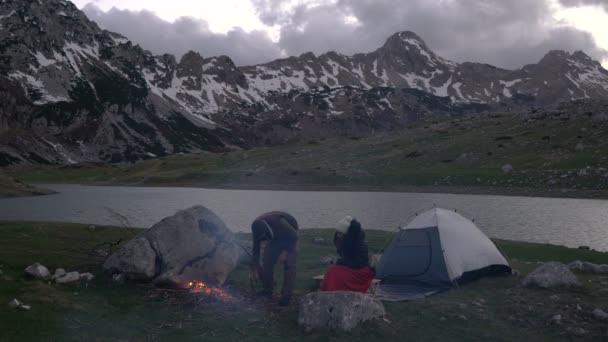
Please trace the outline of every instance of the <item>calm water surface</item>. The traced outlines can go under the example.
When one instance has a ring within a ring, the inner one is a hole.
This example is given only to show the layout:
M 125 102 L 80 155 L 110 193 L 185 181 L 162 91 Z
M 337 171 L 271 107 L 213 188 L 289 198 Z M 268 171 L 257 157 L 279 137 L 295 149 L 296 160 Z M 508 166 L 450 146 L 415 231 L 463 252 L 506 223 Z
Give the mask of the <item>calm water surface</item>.
M 114 212 L 127 218 L 130 225 L 137 227 L 147 227 L 179 210 L 195 205 L 203 205 L 213 210 L 235 231 L 247 231 L 251 222 L 257 215 L 270 210 L 284 210 L 293 214 L 299 221 L 301 226 L 307 228 L 332 227 L 336 221 L 346 215 L 351 215 L 357 218 L 369 229 L 393 230 L 408 220 L 415 212 L 435 205 L 448 208 L 456 208 L 470 217 L 475 218 L 482 230 L 491 237 L 516 240 L 557 244 L 575 247 L 585 245 L 596 249 L 608 251 L 608 200 L 596 200 L 539 198 L 470 195 L 359 192 L 322 192 L 223 190 L 191 188 L 99 187 L 71 185 L 42 185 L 60 193 L 50 196 L 9 199 L 0 199 L 0 220 L 31 220 L 60 221 L 106 225 L 121 225 Z

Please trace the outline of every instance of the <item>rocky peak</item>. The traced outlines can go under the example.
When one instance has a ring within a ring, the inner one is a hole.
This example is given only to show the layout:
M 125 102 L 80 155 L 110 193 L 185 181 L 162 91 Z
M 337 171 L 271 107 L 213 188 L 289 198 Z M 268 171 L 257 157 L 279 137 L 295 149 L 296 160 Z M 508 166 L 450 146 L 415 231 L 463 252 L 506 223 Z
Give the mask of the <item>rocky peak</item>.
M 308 52 L 301 54 L 299 57 L 299 59 L 305 62 L 310 61 L 314 61 L 317 59 L 316 55 L 312 52 Z
M 201 90 L 202 88 L 201 81 L 204 62 L 204 58 L 198 53 L 193 51 L 190 51 L 181 58 L 179 65 L 178 64 L 176 74 L 178 78 L 188 78 L 186 86 L 188 90 Z
M 203 69 L 205 74 L 212 76 L 213 81 L 219 83 L 223 83 L 234 88 L 238 85 L 244 88 L 248 87 L 246 78 L 239 68 L 237 68 L 232 59 L 227 56 L 222 55 L 222 56 L 210 58 L 205 60 L 205 65 Z

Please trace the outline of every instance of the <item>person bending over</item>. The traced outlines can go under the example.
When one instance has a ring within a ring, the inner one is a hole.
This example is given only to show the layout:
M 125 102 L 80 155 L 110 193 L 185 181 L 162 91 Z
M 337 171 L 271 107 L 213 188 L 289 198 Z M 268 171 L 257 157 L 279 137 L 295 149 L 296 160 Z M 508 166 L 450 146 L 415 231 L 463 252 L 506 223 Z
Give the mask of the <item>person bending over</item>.
M 252 272 L 260 277 L 264 288 L 260 294 L 265 296 L 272 297 L 274 290 L 274 268 L 281 255 L 285 254 L 284 265 L 284 281 L 280 299 L 279 305 L 284 306 L 289 305 L 294 289 L 296 277 L 296 271 L 298 235 L 298 224 L 295 218 L 286 212 L 274 211 L 262 215 L 255 219 L 252 224 L 253 245 Z M 260 267 L 260 255 L 261 243 L 264 241 L 268 241 L 263 254 L 262 264 Z

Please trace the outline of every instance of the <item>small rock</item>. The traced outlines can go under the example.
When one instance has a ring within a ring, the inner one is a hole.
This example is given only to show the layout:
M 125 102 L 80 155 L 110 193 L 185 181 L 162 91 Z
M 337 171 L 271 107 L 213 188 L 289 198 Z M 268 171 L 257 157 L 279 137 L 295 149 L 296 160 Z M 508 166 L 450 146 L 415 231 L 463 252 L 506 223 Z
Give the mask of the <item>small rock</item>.
M 583 265 L 583 264 L 581 261 L 577 260 L 572 262 L 567 265 L 571 270 L 576 271 L 582 271 Z
M 550 300 L 554 301 L 558 301 L 560 300 L 560 296 L 555 294 L 555 295 L 550 296 Z
M 464 315 L 459 315 L 456 317 L 464 321 L 467 321 L 467 317 Z
M 60 278 L 59 278 L 55 281 L 60 284 L 65 284 L 75 282 L 79 280 L 80 278 L 80 276 L 78 272 L 69 272 L 64 276 Z
M 592 313 L 593 317 L 598 320 L 607 321 L 608 321 L 608 313 L 604 312 L 602 309 L 596 308 Z
M 31 306 L 29 305 L 21 305 L 20 308 L 27 311 L 31 310 Z
M 52 277 L 53 280 L 55 280 L 62 277 L 66 275 L 67 273 L 64 269 L 60 268 L 58 268 L 57 270 L 56 268 L 54 275 Z
M 46 279 L 50 278 L 51 275 L 48 269 L 44 266 L 37 262 L 25 268 L 26 275 L 27 274 L 35 278 L 42 279 Z
M 575 151 L 580 152 L 584 151 L 585 148 L 584 145 L 585 144 L 579 143 L 575 146 Z
M 337 257 L 332 255 L 328 255 L 323 257 L 319 260 L 319 263 L 322 265 L 328 265 L 336 262 L 337 258 Z
M 590 247 L 588 246 L 579 246 L 578 249 L 581 250 L 590 250 Z
M 514 167 L 510 164 L 506 164 L 501 168 L 503 172 L 503 173 L 507 174 L 511 173 L 514 169 Z
M 370 266 L 373 268 L 379 267 L 378 266 L 382 257 L 382 254 L 373 254 L 370 259 Z
M 112 280 L 115 282 L 120 283 L 124 283 L 125 279 L 125 275 L 121 273 L 122 274 L 115 274 L 112 276 Z
M 559 314 L 555 315 L 551 318 L 551 323 L 553 324 L 560 325 L 562 321 L 562 316 Z
M 582 311 L 582 307 L 578 304 L 577 303 L 576 310 L 578 311 Z
M 320 237 L 315 237 L 312 242 L 314 243 L 312 244 L 316 244 L 321 245 L 325 244 L 326 240 L 324 238 Z
M 93 280 L 95 276 L 93 274 L 89 273 L 83 273 L 79 275 L 79 280 L 84 280 L 88 282 L 92 281 Z
M 567 331 L 572 334 L 576 336 L 583 336 L 587 334 L 587 332 L 585 329 L 578 327 L 574 328 L 568 328 Z
M 463 310 L 467 309 L 467 305 L 462 303 L 457 305 L 459 306 L 458 307 Z
M 549 262 L 543 264 L 528 275 L 523 281 L 523 285 L 526 287 L 552 288 L 569 287 L 579 287 L 582 285 L 566 265 L 556 262 Z
M 445 322 L 446 320 L 446 318 L 444 317 L 440 317 L 440 319 L 439 319 L 441 322 Z
M 89 228 L 89 230 L 94 231 L 96 230 L 96 226 L 94 225 L 90 225 Z
M 12 308 L 16 308 L 22 305 L 17 299 L 15 299 L 11 300 L 8 304 L 8 306 Z

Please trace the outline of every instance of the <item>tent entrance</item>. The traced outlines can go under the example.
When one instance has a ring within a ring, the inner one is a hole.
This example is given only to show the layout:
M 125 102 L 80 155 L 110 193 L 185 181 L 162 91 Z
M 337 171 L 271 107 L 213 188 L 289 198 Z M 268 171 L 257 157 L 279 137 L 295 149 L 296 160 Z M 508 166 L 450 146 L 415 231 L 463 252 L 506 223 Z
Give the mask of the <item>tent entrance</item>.
M 386 272 L 380 276 L 387 280 L 394 278 L 407 278 L 416 277 L 427 273 L 432 263 L 432 237 L 430 229 L 412 229 L 401 231 L 383 258 L 385 262 L 382 269 Z

